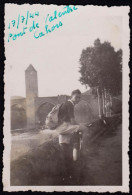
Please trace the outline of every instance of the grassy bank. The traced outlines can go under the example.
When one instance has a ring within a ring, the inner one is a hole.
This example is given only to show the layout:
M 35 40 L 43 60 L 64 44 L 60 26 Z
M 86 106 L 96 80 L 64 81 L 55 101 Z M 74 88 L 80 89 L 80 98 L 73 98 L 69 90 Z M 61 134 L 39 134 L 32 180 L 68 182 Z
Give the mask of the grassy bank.
M 37 144 L 31 147 L 30 150 L 15 159 L 11 163 L 11 185 L 17 185 L 15 186 L 24 185 L 22 186 L 31 185 L 121 185 L 122 179 L 121 177 L 122 173 L 121 169 L 122 165 L 122 157 L 121 155 L 122 151 L 122 147 L 121 139 L 122 135 L 121 120 L 119 117 L 117 118 L 114 117 L 107 120 L 107 125 L 103 125 L 99 120 L 90 128 L 83 134 L 83 144 L 80 161 L 74 163 L 73 169 L 71 174 L 74 178 L 68 183 L 62 183 L 62 179 L 60 173 L 63 168 L 60 159 L 60 150 L 58 142 L 58 136 L 50 134 L 33 135 L 35 136 L 34 138 L 38 135 Z M 33 145 L 34 139 L 30 139 L 31 144 Z M 29 141 L 27 138 L 27 142 Z M 19 146 L 19 140 L 18 143 Z

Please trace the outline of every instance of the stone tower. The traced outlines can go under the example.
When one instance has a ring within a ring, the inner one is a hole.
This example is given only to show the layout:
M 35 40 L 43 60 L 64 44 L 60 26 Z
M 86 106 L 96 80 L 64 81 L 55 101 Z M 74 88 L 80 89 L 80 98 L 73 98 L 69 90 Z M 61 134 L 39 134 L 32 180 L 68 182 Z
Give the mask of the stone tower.
M 27 69 L 25 71 L 25 75 L 26 91 L 26 106 L 27 122 L 27 128 L 29 128 L 30 129 L 35 127 L 35 98 L 38 97 L 38 85 L 37 72 L 32 65 L 29 65 Z

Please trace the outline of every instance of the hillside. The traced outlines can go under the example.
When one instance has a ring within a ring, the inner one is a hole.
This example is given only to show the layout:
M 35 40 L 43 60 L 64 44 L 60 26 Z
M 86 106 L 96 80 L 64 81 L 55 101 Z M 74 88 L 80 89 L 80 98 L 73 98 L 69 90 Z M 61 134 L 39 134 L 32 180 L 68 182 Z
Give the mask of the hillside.
M 14 141 L 18 148 L 22 148 L 22 143 L 19 138 L 12 140 L 12 150 L 11 173 L 11 185 L 17 185 L 15 186 L 26 185 L 89 185 L 122 185 L 122 141 L 122 136 L 121 119 L 118 115 L 117 119 L 113 118 L 107 119 L 107 125 L 105 125 L 100 121 L 96 121 L 96 123 L 84 133 L 83 138 L 83 144 L 80 161 L 74 163 L 74 169 L 71 173 L 73 179 L 66 183 L 62 183 L 62 179 L 60 175 L 60 167 L 62 167 L 60 160 L 60 151 L 58 143 L 58 136 L 54 132 L 46 133 L 38 133 L 33 135 L 32 140 L 30 135 L 29 137 L 23 141 L 24 145 L 27 143 L 28 147 L 27 151 L 23 152 L 19 151 L 20 155 L 13 159 L 13 153 L 17 154 L 14 146 L 13 148 Z M 17 146 L 21 143 L 21 147 Z

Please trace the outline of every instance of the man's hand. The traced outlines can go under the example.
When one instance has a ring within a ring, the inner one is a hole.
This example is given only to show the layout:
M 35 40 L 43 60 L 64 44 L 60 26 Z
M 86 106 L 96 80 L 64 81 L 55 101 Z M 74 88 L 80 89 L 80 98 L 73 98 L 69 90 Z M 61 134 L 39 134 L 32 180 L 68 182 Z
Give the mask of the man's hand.
M 76 131 L 84 131 L 88 130 L 88 126 L 87 128 L 86 123 L 80 123 L 80 124 L 76 122 L 76 121 L 73 117 L 71 120 L 71 124 L 74 125 L 79 125 L 79 129 Z

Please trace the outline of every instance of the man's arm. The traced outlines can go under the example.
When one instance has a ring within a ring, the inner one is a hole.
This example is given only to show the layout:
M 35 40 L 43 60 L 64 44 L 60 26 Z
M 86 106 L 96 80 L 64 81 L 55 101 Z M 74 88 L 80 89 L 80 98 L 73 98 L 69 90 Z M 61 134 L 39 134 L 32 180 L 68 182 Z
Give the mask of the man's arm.
M 76 118 L 71 118 L 71 124 L 74 125 L 79 125 L 79 129 L 76 131 L 84 131 L 88 130 L 88 126 L 87 128 L 86 124 L 82 123 L 76 123 L 78 122 L 74 119 Z

